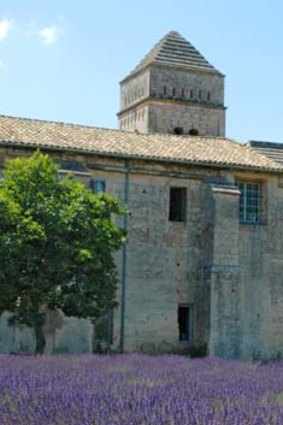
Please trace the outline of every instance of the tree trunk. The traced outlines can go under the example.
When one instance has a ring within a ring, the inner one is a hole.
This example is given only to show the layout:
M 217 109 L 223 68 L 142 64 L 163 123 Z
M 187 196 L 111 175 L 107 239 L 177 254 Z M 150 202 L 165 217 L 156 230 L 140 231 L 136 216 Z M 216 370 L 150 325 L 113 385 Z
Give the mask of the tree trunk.
M 44 352 L 45 347 L 46 343 L 46 339 L 43 330 L 43 326 L 41 325 L 35 325 L 34 329 L 35 331 L 36 343 L 35 354 L 40 354 L 41 356 Z

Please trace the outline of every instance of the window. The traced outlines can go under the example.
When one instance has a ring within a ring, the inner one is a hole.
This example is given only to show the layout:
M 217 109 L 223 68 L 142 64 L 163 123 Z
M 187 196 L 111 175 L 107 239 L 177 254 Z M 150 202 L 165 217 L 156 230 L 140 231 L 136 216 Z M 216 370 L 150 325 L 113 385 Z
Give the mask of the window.
M 90 187 L 92 191 L 94 194 L 101 193 L 105 192 L 105 181 L 102 179 L 96 179 L 92 178 L 90 181 Z
M 170 221 L 179 222 L 185 222 L 186 220 L 186 203 L 187 193 L 186 188 L 175 187 L 171 187 L 170 190 L 170 196 L 169 215 L 169 219 Z
M 211 95 L 209 91 L 207 94 L 207 101 L 209 102 L 211 99 Z
M 167 89 L 165 85 L 163 88 L 164 95 L 166 96 L 167 92 Z
M 184 88 L 182 88 L 181 93 L 181 97 L 184 98 L 185 96 Z
M 178 308 L 178 317 L 179 337 L 179 341 L 184 341 L 189 342 L 193 340 L 193 305 L 187 306 L 189 305 L 179 305 Z
M 262 194 L 262 184 L 259 182 L 237 181 L 236 184 L 240 191 L 241 192 L 240 197 L 240 207 L 239 205 L 240 221 L 241 223 L 252 224 L 259 224 L 261 221 L 261 216 Z
M 172 96 L 175 97 L 176 95 L 176 90 L 174 87 L 172 90 Z

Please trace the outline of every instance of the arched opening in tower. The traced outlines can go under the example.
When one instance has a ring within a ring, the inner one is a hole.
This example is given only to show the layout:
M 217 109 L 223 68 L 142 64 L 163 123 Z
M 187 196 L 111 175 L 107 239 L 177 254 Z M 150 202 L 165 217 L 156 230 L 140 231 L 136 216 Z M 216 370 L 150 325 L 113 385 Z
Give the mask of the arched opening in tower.
M 173 133 L 177 135 L 181 135 L 184 134 L 184 131 L 182 127 L 176 127 L 175 129 L 174 127 Z

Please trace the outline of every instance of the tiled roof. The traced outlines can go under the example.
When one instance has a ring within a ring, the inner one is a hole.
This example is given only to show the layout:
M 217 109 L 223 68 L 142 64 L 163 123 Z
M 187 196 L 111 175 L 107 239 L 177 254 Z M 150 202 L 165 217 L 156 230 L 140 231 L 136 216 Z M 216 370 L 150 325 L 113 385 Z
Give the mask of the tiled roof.
M 198 50 L 177 32 L 171 31 L 162 38 L 144 58 L 130 74 L 133 74 L 144 68 L 150 64 L 155 64 L 179 67 L 208 71 L 216 73 L 219 73 L 201 54 Z
M 28 119 L 0 116 L 0 145 L 5 146 L 34 147 L 98 154 L 106 156 L 116 156 L 126 158 L 135 158 L 184 163 L 196 165 L 230 167 L 283 172 L 283 166 L 259 154 L 246 145 L 242 145 L 229 139 L 207 137 L 161 134 L 142 134 L 70 124 Z
M 249 141 L 248 144 L 254 151 L 271 159 L 272 160 L 282 164 L 283 166 L 283 144 L 279 143 L 270 142 L 256 141 Z

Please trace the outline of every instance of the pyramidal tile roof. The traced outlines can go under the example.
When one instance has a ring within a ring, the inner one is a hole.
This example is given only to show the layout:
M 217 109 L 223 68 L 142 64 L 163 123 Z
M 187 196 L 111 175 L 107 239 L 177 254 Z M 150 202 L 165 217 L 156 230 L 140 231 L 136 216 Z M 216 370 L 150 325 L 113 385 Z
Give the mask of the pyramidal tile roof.
M 166 134 L 139 134 L 131 132 L 55 122 L 0 116 L 0 147 L 39 148 L 45 150 L 55 150 L 98 155 L 108 157 L 113 157 L 172 162 L 183 164 L 257 170 L 283 173 L 283 164 L 278 163 L 267 157 L 256 152 L 252 148 L 229 139 L 221 138 Z
M 152 49 L 129 75 L 135 74 L 142 69 L 151 64 L 155 64 L 193 69 L 212 72 L 221 74 L 220 72 L 213 67 L 196 48 L 176 31 L 171 31 L 164 36 Z

